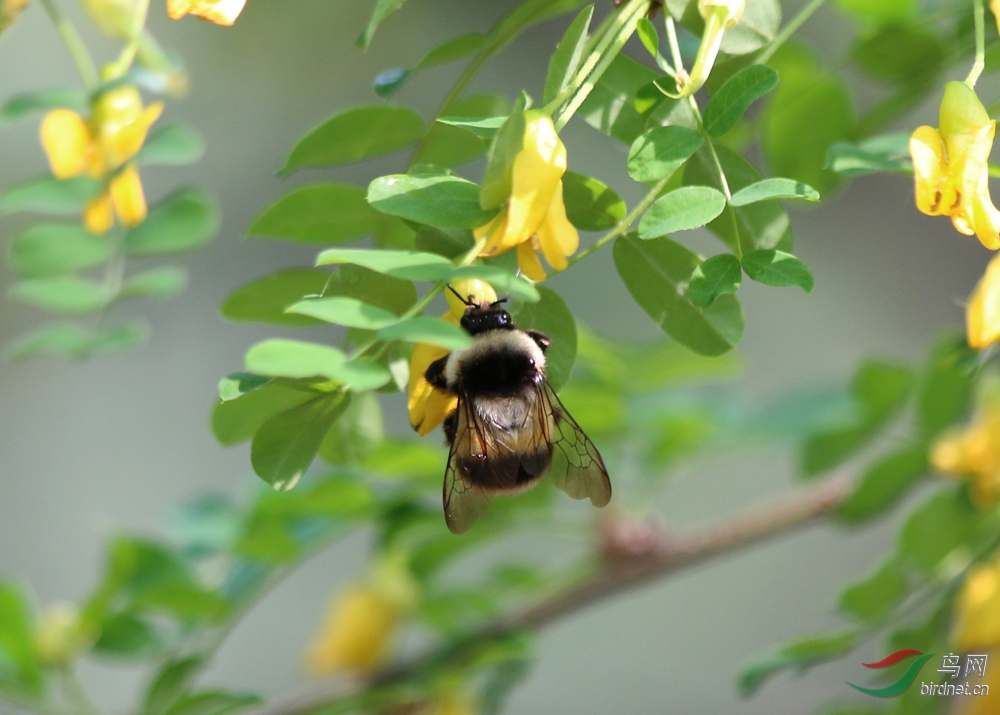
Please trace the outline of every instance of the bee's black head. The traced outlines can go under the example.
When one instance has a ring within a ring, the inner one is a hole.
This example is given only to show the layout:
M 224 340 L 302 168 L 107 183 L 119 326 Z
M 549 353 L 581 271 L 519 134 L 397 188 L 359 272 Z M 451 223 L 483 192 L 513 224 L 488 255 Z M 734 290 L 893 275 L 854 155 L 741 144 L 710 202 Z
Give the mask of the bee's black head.
M 508 296 L 491 303 L 475 301 L 471 295 L 465 298 L 460 295 L 449 284 L 448 288 L 466 305 L 465 313 L 460 321 L 461 327 L 472 336 L 492 330 L 515 330 L 516 326 L 509 313 L 500 306 L 508 301 Z

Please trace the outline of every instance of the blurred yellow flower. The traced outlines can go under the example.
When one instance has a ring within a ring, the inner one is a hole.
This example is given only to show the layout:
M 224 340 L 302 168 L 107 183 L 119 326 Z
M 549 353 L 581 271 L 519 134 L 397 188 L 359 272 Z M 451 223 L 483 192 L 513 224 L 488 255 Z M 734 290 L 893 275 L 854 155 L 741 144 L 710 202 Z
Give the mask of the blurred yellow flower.
M 426 715 L 478 715 L 479 710 L 472 705 L 471 698 L 467 696 L 455 695 L 449 695 L 435 700 L 431 703 L 429 708 L 425 712 Z
M 955 648 L 965 652 L 981 652 L 985 650 L 1000 649 L 1000 555 L 996 555 L 992 561 L 975 567 L 968 574 L 962 589 L 955 602 L 955 617 L 952 638 Z
M 305 667 L 312 676 L 321 676 L 344 672 L 362 675 L 369 673 L 383 662 L 402 619 L 415 605 L 418 595 L 416 585 L 404 554 L 394 553 L 381 556 L 365 583 L 353 586 L 333 598 L 322 624 L 305 655 Z
M 233 25 L 245 6 L 246 0 L 167 0 L 168 16 L 175 21 L 186 15 L 191 14 L 219 25 L 228 26 Z
M 949 431 L 936 442 L 931 451 L 931 461 L 934 467 L 945 475 L 969 480 L 972 498 L 976 505 L 982 508 L 991 507 L 1000 500 L 1000 404 L 993 400 L 981 409 L 972 423 L 964 428 Z
M 970 298 L 966 308 L 967 341 L 971 348 L 982 350 L 1000 339 L 1000 254 L 992 259 Z
M 86 650 L 92 638 L 81 617 L 78 609 L 73 604 L 58 604 L 44 610 L 34 628 L 34 645 L 37 656 L 43 664 L 53 666 L 65 666 Z
M 0 0 L 0 32 L 13 23 L 21 12 L 26 8 L 30 0 Z
M 579 245 L 579 236 L 575 227 L 568 221 L 563 200 L 562 178 L 567 166 L 567 154 L 551 120 L 544 112 L 534 110 L 525 112 L 525 129 L 523 147 L 514 158 L 511 175 L 511 192 L 506 210 L 491 222 L 474 230 L 476 239 L 487 239 L 480 253 L 483 257 L 495 256 L 517 247 L 519 267 L 531 280 L 544 280 L 545 273 L 535 253 L 540 250 L 554 270 L 564 270 L 568 264 L 566 258 L 576 252 Z
M 966 235 L 976 235 L 985 247 L 994 250 L 1000 247 L 1000 213 L 993 204 L 989 193 L 987 164 L 994 138 L 996 122 L 990 118 L 974 90 L 963 82 L 953 81 L 946 85 L 944 97 L 940 107 L 939 129 L 923 125 L 913 132 L 909 144 L 914 169 L 916 201 L 919 210 L 928 215 L 948 215 L 957 231 Z
M 150 127 L 162 113 L 163 104 L 157 103 L 144 108 L 138 90 L 131 85 L 104 92 L 94 103 L 89 121 L 71 110 L 57 109 L 50 111 L 43 120 L 40 129 L 40 139 L 54 176 L 63 179 L 86 175 L 106 181 L 104 191 L 86 206 L 83 217 L 84 225 L 93 233 L 104 234 L 113 226 L 115 214 L 125 227 L 134 227 L 146 219 L 147 211 L 143 188 L 135 164 L 131 162 L 145 142 Z

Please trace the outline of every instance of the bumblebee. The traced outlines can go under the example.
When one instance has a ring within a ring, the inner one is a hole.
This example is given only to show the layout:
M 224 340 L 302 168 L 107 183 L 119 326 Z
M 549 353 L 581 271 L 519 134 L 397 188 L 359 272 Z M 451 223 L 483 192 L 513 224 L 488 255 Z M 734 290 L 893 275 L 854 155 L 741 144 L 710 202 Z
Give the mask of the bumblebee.
M 458 397 L 456 409 L 446 417 L 443 427 L 450 450 L 443 488 L 444 513 L 448 527 L 455 535 L 465 533 L 485 512 L 493 496 L 500 494 L 516 494 L 532 488 L 548 475 L 556 486 L 577 500 L 588 496 L 595 507 L 604 507 L 611 499 L 611 483 L 598 450 L 564 408 L 546 378 L 546 354 L 551 339 L 537 330 L 520 330 L 500 302 L 488 303 L 459 297 L 466 306 L 460 325 L 474 339 L 471 348 L 453 352 L 429 365 L 424 377 L 432 387 Z

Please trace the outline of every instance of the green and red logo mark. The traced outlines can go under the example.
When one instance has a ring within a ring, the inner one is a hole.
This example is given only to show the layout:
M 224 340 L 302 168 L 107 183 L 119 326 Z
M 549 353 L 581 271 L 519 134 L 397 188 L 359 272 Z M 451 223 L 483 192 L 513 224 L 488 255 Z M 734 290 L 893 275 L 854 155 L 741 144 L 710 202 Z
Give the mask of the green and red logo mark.
M 912 685 L 919 671 L 928 659 L 933 658 L 933 653 L 923 654 L 920 650 L 910 649 L 905 649 L 894 652 L 876 663 L 862 663 L 865 667 L 877 669 L 886 668 L 894 665 L 913 656 L 921 656 L 913 662 L 899 679 L 890 685 L 880 688 L 868 688 L 859 686 L 849 682 L 847 683 L 859 691 L 872 696 L 882 698 L 898 697 Z

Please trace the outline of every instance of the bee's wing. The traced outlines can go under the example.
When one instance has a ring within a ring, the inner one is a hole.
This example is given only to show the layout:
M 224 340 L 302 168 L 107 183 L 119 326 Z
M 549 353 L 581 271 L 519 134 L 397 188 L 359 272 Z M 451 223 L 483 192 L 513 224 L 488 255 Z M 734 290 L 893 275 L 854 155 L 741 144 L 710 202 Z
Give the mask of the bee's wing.
M 541 387 L 539 403 L 548 413 L 553 449 L 551 466 L 549 472 L 553 484 L 576 500 L 589 497 L 594 507 L 603 507 L 609 503 L 612 490 L 606 467 L 597 449 L 584 432 L 566 410 L 548 382 L 544 381 Z
M 443 493 L 444 510 L 447 525 L 451 532 L 458 535 L 465 533 L 486 511 L 490 502 L 490 496 L 479 486 L 464 477 L 459 467 L 460 461 L 472 455 L 484 455 L 486 450 L 485 438 L 478 427 L 474 411 L 468 400 L 460 396 L 457 408 L 457 419 L 455 436 L 452 442 L 445 474 Z

